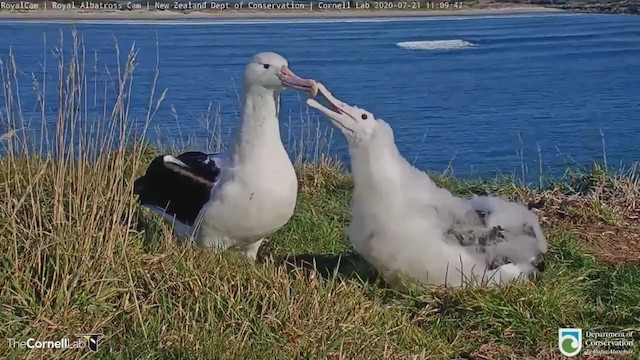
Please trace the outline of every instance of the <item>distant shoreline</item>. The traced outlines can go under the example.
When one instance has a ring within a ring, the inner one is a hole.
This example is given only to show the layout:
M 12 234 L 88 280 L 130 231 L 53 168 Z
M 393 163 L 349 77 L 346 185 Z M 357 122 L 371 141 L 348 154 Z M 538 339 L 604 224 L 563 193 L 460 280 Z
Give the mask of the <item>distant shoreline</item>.
M 6 20 L 21 21 L 92 20 L 130 20 L 134 21 L 157 20 L 243 20 L 297 18 L 325 18 L 329 19 L 342 18 L 387 18 L 410 17 L 440 17 L 484 15 L 504 15 L 538 13 L 551 13 L 566 12 L 562 10 L 537 6 L 510 6 L 512 7 L 489 8 L 472 8 L 453 10 L 368 10 L 361 9 L 341 10 L 254 10 L 247 9 L 237 10 L 194 10 L 190 11 L 143 9 L 127 10 L 75 9 L 54 10 L 50 9 L 43 9 L 23 11 L 0 10 L 0 21 Z

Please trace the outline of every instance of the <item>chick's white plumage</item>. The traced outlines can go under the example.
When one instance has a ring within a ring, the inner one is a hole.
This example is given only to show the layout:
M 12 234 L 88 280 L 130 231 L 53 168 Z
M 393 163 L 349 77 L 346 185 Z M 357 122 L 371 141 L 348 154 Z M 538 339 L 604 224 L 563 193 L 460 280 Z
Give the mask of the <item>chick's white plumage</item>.
M 522 205 L 492 196 L 478 196 L 468 199 L 455 196 L 448 190 L 438 187 L 428 175 L 412 166 L 400 153 L 395 144 L 392 128 L 384 121 L 376 119 L 371 113 L 335 99 L 324 87 L 320 90 L 330 102 L 332 110 L 312 100 L 307 103 L 323 112 L 345 135 L 348 141 L 355 186 L 351 205 L 352 219 L 349 228 L 349 237 L 356 251 L 375 267 L 389 283 L 396 284 L 402 277 L 408 277 L 425 284 L 458 286 L 465 283 L 500 284 L 518 279 L 526 281 L 537 276 L 544 269 L 542 257 L 548 246 L 535 214 Z

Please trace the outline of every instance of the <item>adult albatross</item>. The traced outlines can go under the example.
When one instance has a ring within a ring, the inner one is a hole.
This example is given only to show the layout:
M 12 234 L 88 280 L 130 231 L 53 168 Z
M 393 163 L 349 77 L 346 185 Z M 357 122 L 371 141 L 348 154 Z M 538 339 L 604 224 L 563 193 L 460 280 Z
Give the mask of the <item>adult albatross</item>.
M 355 186 L 352 201 L 352 218 L 349 230 L 349 237 L 356 251 L 375 267 L 390 285 L 397 286 L 404 275 L 427 285 L 499 284 L 521 279 L 526 282 L 538 276 L 544 268 L 542 254 L 547 251 L 548 245 L 535 214 L 521 205 L 494 196 L 476 196 L 470 199 L 460 198 L 437 186 L 428 175 L 412 166 L 400 153 L 395 144 L 392 128 L 384 121 L 376 118 L 370 112 L 337 100 L 322 84 L 318 84 L 319 91 L 330 103 L 329 109 L 312 99 L 307 99 L 308 104 L 325 114 L 344 134 L 348 141 Z
M 239 130 L 233 146 L 226 153 L 210 154 L 199 152 L 186 152 L 177 156 L 163 155 L 156 157 L 147 168 L 145 175 L 135 180 L 134 191 L 142 205 L 163 216 L 165 220 L 174 223 L 174 230 L 177 235 L 187 237 L 193 236 L 197 245 L 216 251 L 231 249 L 243 252 L 249 260 L 254 261 L 259 247 L 266 237 L 286 224 L 292 215 L 296 204 L 298 184 L 294 168 L 281 140 L 278 117 L 280 93 L 286 87 L 316 95 L 316 81 L 299 78 L 289 69 L 287 60 L 278 54 L 270 52 L 256 54 L 244 70 L 244 96 Z

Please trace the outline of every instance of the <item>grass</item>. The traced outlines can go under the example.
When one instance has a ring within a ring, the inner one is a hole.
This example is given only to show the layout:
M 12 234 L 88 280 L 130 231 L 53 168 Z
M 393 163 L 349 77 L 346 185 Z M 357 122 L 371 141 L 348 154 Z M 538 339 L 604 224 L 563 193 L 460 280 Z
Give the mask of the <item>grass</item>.
M 413 288 L 402 294 L 386 288 L 369 266 L 351 252 L 346 235 L 352 180 L 337 162 L 322 157 L 314 163 L 297 163 L 300 191 L 295 216 L 260 250 L 261 263 L 252 266 L 232 253 L 214 254 L 177 241 L 166 224 L 138 206 L 132 192 L 133 181 L 157 152 L 141 139 L 132 142 L 127 118 L 128 92 L 135 61 L 135 51 L 118 68 L 114 100 L 106 112 L 104 134 L 91 138 L 72 133 L 72 129 L 87 126 L 81 43 L 75 38 L 70 60 L 61 64 L 58 76 L 59 102 L 53 155 L 40 155 L 24 132 L 13 131 L 1 138 L 8 151 L 0 161 L 0 276 L 0 338 L 55 340 L 81 333 L 104 333 L 99 351 L 9 348 L 9 341 L 0 341 L 0 352 L 8 358 L 134 358 L 157 359 L 190 358 L 299 359 L 456 359 L 561 359 L 557 346 L 558 327 L 579 327 L 590 330 L 640 330 L 640 248 L 638 241 L 640 198 L 636 173 L 615 176 L 597 167 L 589 173 L 573 174 L 543 190 L 530 189 L 509 181 L 469 182 L 445 176 L 435 176 L 439 183 L 460 195 L 497 193 L 537 208 L 552 246 L 547 257 L 548 269 L 539 283 L 491 289 Z M 19 100 L 13 64 L 3 64 L 4 108 L 0 115 L 11 130 L 16 128 Z M 147 124 L 151 123 L 158 100 L 151 91 Z M 640 358 L 639 346 L 627 359 Z M 315 269 L 291 264 L 316 264 Z

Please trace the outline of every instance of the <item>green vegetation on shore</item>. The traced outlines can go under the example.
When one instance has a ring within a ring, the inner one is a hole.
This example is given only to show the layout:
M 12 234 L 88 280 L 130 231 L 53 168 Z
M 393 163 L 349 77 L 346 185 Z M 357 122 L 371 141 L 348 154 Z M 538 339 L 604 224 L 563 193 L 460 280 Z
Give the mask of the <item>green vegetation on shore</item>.
M 617 13 L 640 14 L 640 0 L 553 0 L 493 0 L 498 4 L 504 5 L 505 4 L 523 4 L 545 6 L 576 12 L 612 13 Z M 470 0 L 473 2 L 481 2 L 484 0 Z
M 130 142 L 127 112 L 135 53 L 114 71 L 114 101 L 108 104 L 105 131 L 100 138 L 82 137 L 72 149 L 70 138 L 86 112 L 83 50 L 76 38 L 72 57 L 60 63 L 58 109 L 55 156 L 40 157 L 21 131 L 8 133 L 0 139 L 9 152 L 0 158 L 0 285 L 1 338 L 56 340 L 79 333 L 105 333 L 96 359 L 126 358 L 165 359 L 448 359 L 558 359 L 557 328 L 578 327 L 589 330 L 640 331 L 640 181 L 635 170 L 616 176 L 597 166 L 590 173 L 572 174 L 543 190 L 528 188 L 507 180 L 472 182 L 436 175 L 437 182 L 460 195 L 496 193 L 536 207 L 551 245 L 547 258 L 548 269 L 539 283 L 498 288 L 434 289 L 413 288 L 405 295 L 386 288 L 370 267 L 350 251 L 346 234 L 352 180 L 337 162 L 321 157 L 316 161 L 296 164 L 301 189 L 294 218 L 261 249 L 259 264 L 251 265 L 232 253 L 216 254 L 177 241 L 166 224 L 136 204 L 131 185 L 157 152 L 140 140 Z M 3 117 L 10 129 L 15 128 L 18 98 L 15 62 L 6 61 L 1 72 L 5 97 Z M 0 341 L 0 352 L 10 358 L 86 358 L 88 350 L 35 350 L 10 348 L 8 341 Z M 147 125 L 164 93 L 152 90 Z M 618 359 L 640 358 L 640 345 L 634 352 Z M 302 266 L 316 260 L 316 267 Z

